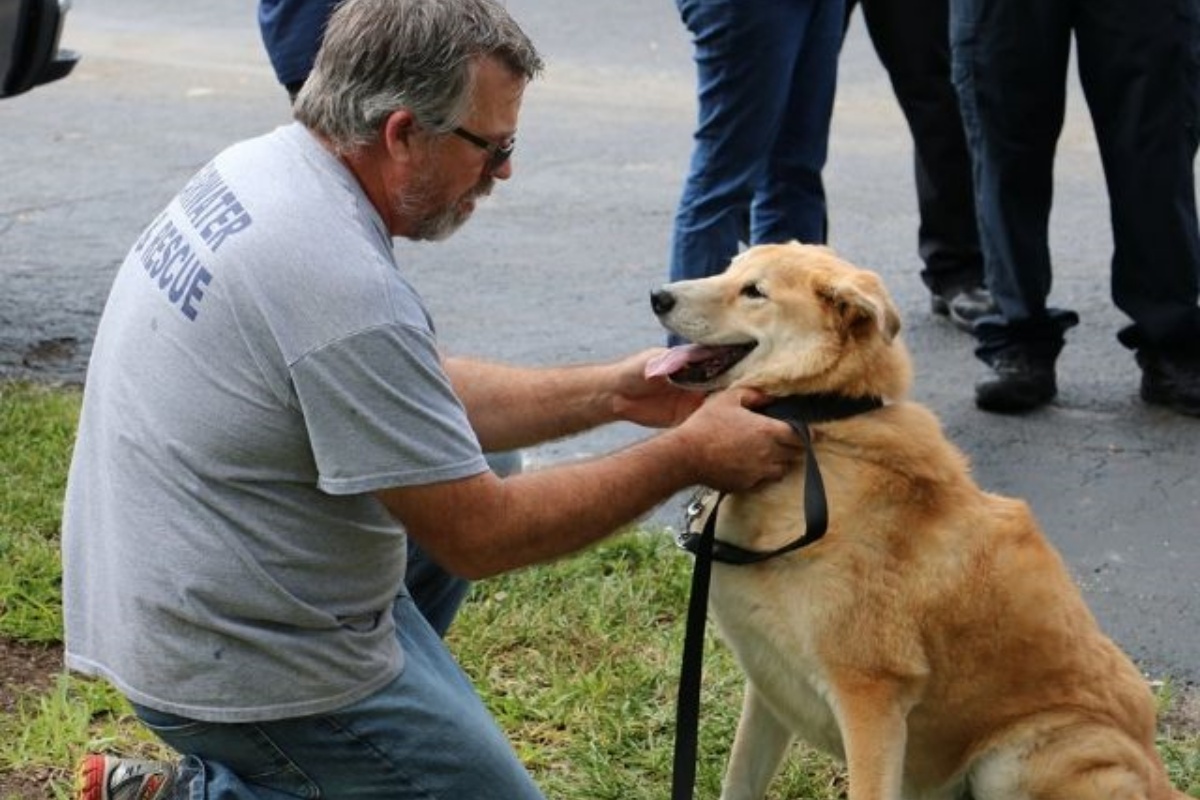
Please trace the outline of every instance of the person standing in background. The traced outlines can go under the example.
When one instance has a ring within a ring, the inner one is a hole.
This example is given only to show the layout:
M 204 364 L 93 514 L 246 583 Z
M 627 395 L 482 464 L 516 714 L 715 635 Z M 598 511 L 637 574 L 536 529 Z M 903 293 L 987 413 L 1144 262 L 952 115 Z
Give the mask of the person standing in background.
M 692 37 L 697 74 L 698 117 L 689 169 L 675 217 L 668 271 L 671 281 L 703 277 L 723 271 L 738 250 L 739 241 L 754 244 L 797 240 L 808 243 L 825 243 L 827 236 L 826 203 L 822 175 L 826 159 L 844 12 L 843 0 L 792 0 L 786 3 L 757 0 L 676 0 L 681 17 Z
M 1115 305 L 1133 321 L 1117 333 L 1119 341 L 1134 352 L 1142 373 L 1140 392 L 1143 401 L 1200 417 L 1200 242 L 1195 195 L 1194 162 L 1200 137 L 1200 1 L 1176 0 L 1135 3 L 1124 0 L 951 0 L 951 36 L 953 74 L 974 163 L 976 200 L 987 282 L 1000 312 L 976 323 L 977 355 L 993 372 L 975 386 L 976 406 L 990 412 L 1022 413 L 1049 403 L 1057 395 L 1056 360 L 1065 342 L 1065 332 L 1080 321 L 1075 311 L 1047 306 L 1053 276 L 1047 231 L 1052 201 L 1054 156 L 1065 115 L 1067 71 L 1074 37 L 1081 83 L 1091 114 L 1108 191 L 1114 248 L 1111 264 L 1111 290 Z
M 977 229 L 971 161 L 951 73 L 949 38 L 949 0 L 846 0 L 845 26 L 848 31 L 855 7 L 860 7 L 872 44 L 888 76 L 912 137 L 914 148 L 915 181 L 919 216 L 918 252 L 925 265 L 920 277 L 931 293 L 931 308 L 934 314 L 946 316 L 959 328 L 970 332 L 976 319 L 996 310 L 984 283 L 984 270 Z
M 294 100 L 313 66 L 329 15 L 340 0 L 260 0 L 258 8 L 258 22 L 265 49 L 278 80 L 288 93 L 290 98 Z

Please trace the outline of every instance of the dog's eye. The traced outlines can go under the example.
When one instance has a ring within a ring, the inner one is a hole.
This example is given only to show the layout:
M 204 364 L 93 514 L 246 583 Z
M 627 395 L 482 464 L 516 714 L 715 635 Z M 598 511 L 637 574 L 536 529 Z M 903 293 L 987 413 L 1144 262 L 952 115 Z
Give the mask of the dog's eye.
M 762 290 L 758 284 L 752 282 L 744 285 L 740 292 L 740 296 L 752 299 L 763 299 L 767 296 Z

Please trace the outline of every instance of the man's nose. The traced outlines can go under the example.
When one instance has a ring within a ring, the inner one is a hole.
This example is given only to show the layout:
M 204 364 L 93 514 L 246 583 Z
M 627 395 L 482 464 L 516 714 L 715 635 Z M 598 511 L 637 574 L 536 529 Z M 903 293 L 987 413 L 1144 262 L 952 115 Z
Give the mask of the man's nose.
M 501 180 L 507 180 L 513 175 L 513 160 L 510 158 L 503 162 L 498 168 L 491 172 L 491 177 Z

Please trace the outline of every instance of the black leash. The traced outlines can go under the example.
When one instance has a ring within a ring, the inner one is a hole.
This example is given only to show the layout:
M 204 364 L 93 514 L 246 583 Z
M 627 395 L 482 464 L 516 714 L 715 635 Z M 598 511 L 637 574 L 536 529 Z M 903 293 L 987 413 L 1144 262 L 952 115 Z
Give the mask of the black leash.
M 804 495 L 805 529 L 801 536 L 789 543 L 770 551 L 755 551 L 715 539 L 716 519 L 724 493 L 717 496 L 699 534 L 684 529 L 677 542 L 696 557 L 692 577 L 677 703 L 676 738 L 673 768 L 672 800 L 691 800 L 694 790 L 697 759 L 703 645 L 712 561 L 735 565 L 756 564 L 799 549 L 815 542 L 824 536 L 828 523 L 828 511 L 823 483 L 813 450 L 808 426 L 814 423 L 842 419 L 882 407 L 882 400 L 876 397 L 850 398 L 837 395 L 798 395 L 779 399 L 759 409 L 761 413 L 786 422 L 804 439 L 806 464 Z

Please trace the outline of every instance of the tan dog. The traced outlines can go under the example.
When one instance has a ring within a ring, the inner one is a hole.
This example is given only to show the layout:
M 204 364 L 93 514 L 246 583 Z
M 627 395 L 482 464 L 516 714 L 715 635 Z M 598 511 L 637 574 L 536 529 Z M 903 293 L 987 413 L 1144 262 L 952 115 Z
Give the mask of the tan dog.
M 755 247 L 738 257 L 723 276 L 669 284 L 652 297 L 663 326 L 700 346 L 677 347 L 647 370 L 698 389 L 748 385 L 778 396 L 824 393 L 884 398 L 884 407 L 852 418 L 812 425 L 813 446 L 826 486 L 830 523 L 826 537 L 793 553 L 754 566 L 713 565 L 711 611 L 748 678 L 744 706 L 724 782 L 725 800 L 761 799 L 795 735 L 846 761 L 850 800 L 1162 800 L 1185 797 L 1171 788 L 1155 746 L 1155 708 L 1147 683 L 1127 657 L 1101 631 L 1056 552 L 1023 502 L 983 492 L 973 481 L 964 455 L 945 438 L 929 410 L 903 399 L 911 379 L 909 356 L 897 337 L 900 319 L 880 280 L 822 248 L 793 244 Z M 717 538 L 752 550 L 769 551 L 795 539 L 803 529 L 803 467 L 780 483 L 726 498 L 718 513 Z

